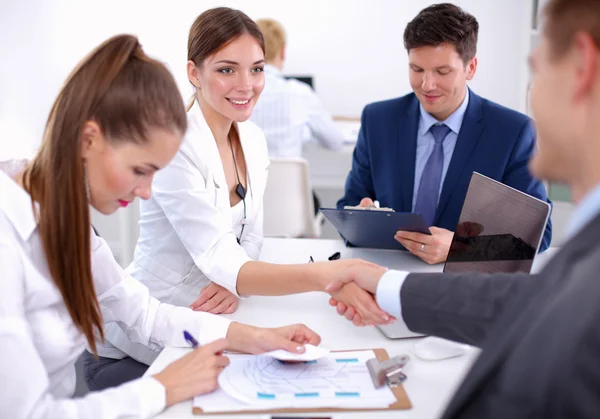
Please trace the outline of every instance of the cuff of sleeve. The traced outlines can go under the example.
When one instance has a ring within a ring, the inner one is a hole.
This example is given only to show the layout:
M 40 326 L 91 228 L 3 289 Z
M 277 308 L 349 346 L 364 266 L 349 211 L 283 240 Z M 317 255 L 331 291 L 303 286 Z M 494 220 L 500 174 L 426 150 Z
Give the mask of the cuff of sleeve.
M 210 280 L 224 287 L 239 298 L 241 298 L 237 291 L 237 281 L 240 269 L 243 265 L 251 260 L 244 249 L 236 243 L 236 248 L 232 249 L 226 256 L 223 254 L 213 256 L 213 260 L 220 260 L 220 263 L 215 263 L 212 268 L 206 271 L 205 272 Z
M 221 316 L 209 314 L 210 313 L 199 313 L 197 314 L 207 316 L 201 321 L 201 326 L 197 328 L 196 336 L 200 344 L 203 345 L 225 337 L 232 321 Z
M 136 381 L 135 390 L 138 394 L 139 399 L 141 403 L 140 408 L 140 417 L 145 418 L 150 418 L 156 416 L 166 408 L 166 389 L 159 381 L 151 377 L 146 378 L 142 378 Z
M 405 271 L 398 271 L 390 270 L 384 273 L 379 281 L 376 292 L 376 299 L 378 304 L 382 310 L 395 317 L 401 320 L 401 306 L 400 291 L 405 280 L 409 273 Z

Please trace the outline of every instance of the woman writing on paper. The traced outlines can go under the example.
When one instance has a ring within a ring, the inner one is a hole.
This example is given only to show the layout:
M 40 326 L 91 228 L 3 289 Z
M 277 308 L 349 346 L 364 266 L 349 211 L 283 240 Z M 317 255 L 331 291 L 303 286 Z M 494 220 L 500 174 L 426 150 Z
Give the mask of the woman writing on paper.
M 0 170 L 0 260 L 2 287 L 0 294 L 0 379 L 4 385 L 0 397 L 0 415 L 9 418 L 92 418 L 149 417 L 158 413 L 165 407 L 215 389 L 217 376 L 229 361 L 219 353 L 226 349 L 255 353 L 281 348 L 301 352 L 303 343 L 319 343 L 319 336 L 302 325 L 263 329 L 232 322 L 220 317 L 162 303 L 150 296 L 147 288 L 124 272 L 115 261 L 106 243 L 94 235 L 90 226 L 89 204 L 104 214 L 112 213 L 137 197 L 148 199 L 154 172 L 166 166 L 178 149 L 187 126 L 185 110 L 173 78 L 162 64 L 146 56 L 134 36 L 122 35 L 106 41 L 81 62 L 68 78 L 54 103 L 48 119 L 41 148 L 34 160 L 25 167 L 12 164 L 1 165 L 11 176 Z M 116 325 L 134 342 L 157 349 L 167 345 L 186 346 L 182 332 L 187 329 L 205 346 L 190 353 L 154 376 L 135 380 L 125 385 L 72 400 L 75 384 L 75 362 L 87 344 L 92 352 L 96 352 L 96 338 L 103 338 L 103 322 Z
M 331 277 L 365 264 L 357 261 L 344 261 L 298 265 L 279 265 L 256 262 L 262 242 L 262 200 L 267 178 L 268 157 L 264 135 L 253 123 L 247 121 L 264 85 L 264 48 L 262 35 L 256 24 L 242 12 L 227 8 L 215 8 L 202 13 L 191 26 L 188 44 L 188 77 L 196 91 L 187 114 L 189 128 L 180 149 L 167 167 L 156 175 L 152 185 L 152 196 L 140 205 L 140 236 L 129 271 L 133 277 L 149 288 L 151 295 L 164 302 L 213 313 L 231 313 L 237 306 L 238 296 L 261 295 L 281 295 L 309 291 L 323 291 Z M 142 345 L 134 344 L 117 325 L 106 325 L 106 343 L 99 349 L 100 359 L 96 360 L 88 355 L 85 362 L 89 388 L 102 388 L 126 381 L 134 376 L 125 374 L 121 364 L 134 365 L 139 376 L 159 353 Z M 368 320 L 384 322 L 385 315 L 366 292 L 355 287 L 336 294 L 339 298 L 365 315 Z

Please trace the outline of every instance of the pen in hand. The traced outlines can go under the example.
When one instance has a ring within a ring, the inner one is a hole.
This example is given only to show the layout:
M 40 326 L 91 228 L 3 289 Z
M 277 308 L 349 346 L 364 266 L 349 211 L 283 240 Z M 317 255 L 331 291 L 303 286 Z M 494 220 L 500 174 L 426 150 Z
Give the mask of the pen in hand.
M 196 349 L 199 347 L 199 343 L 197 341 L 189 332 L 185 331 L 184 330 L 183 334 L 186 341 L 190 343 L 193 348 Z

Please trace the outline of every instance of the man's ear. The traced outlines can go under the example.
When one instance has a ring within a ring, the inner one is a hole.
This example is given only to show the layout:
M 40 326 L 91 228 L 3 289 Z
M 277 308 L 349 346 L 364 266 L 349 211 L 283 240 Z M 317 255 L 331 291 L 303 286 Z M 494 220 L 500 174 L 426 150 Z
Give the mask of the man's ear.
M 597 47 L 592 37 L 587 33 L 577 33 L 574 37 L 573 45 L 570 54 L 571 60 L 574 64 L 575 74 L 574 80 L 576 80 L 574 92 L 577 99 L 589 97 L 590 92 L 592 92 L 597 81 L 598 71 Z
M 199 71 L 195 63 L 191 60 L 190 59 L 187 63 L 187 72 L 189 81 L 197 88 L 199 89 L 200 87 L 199 75 Z
M 477 69 L 478 61 L 477 57 L 473 57 L 467 64 L 467 69 L 466 67 L 467 73 L 467 80 L 471 81 L 474 77 Z
M 282 46 L 281 51 L 281 59 L 283 62 L 286 58 L 286 46 L 284 46 L 286 45 Z
M 83 159 L 87 159 L 93 151 L 98 149 L 104 145 L 104 141 L 103 135 L 99 126 L 95 121 L 89 120 L 84 123 L 81 133 L 81 154 Z

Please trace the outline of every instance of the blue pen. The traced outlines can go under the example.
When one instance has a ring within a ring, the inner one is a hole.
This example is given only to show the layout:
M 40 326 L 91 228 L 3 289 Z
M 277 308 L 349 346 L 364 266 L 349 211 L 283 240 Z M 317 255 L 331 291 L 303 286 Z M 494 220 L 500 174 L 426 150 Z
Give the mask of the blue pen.
M 194 349 L 198 348 L 199 345 L 195 338 L 189 333 L 190 332 L 185 331 L 183 333 L 185 340 L 189 342 Z

